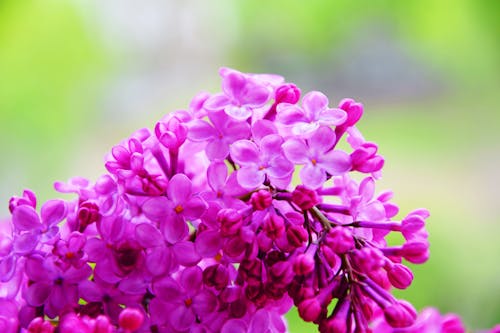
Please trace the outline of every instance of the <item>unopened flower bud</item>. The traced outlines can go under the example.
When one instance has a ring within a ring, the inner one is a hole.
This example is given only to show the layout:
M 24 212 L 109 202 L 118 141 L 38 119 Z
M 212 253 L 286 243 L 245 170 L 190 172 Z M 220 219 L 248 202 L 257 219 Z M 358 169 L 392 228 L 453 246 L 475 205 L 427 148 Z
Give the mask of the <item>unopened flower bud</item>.
M 299 247 L 303 245 L 303 244 L 308 238 L 308 234 L 306 230 L 302 227 L 297 225 L 292 225 L 287 228 L 287 232 L 286 233 L 287 239 L 291 246 L 295 247 Z
M 415 264 L 419 264 L 423 263 L 427 261 L 429 257 L 429 243 L 425 240 L 414 241 L 405 243 L 402 248 L 402 256 L 408 261 Z
M 272 197 L 270 192 L 265 190 L 258 190 L 260 191 L 254 192 L 251 196 L 250 201 L 254 210 L 263 210 L 271 206 L 272 202 Z
M 221 226 L 221 232 L 222 236 L 229 236 L 236 235 L 242 227 L 243 222 L 241 213 L 234 209 L 221 209 L 217 215 L 217 220 Z
M 336 227 L 331 229 L 325 240 L 326 244 L 337 254 L 341 254 L 345 253 L 354 248 L 354 240 L 351 232 L 347 228 L 341 227 Z
M 318 197 L 317 192 L 302 185 L 298 185 L 292 193 L 292 201 L 303 210 L 308 210 L 321 202 L 320 198 Z
M 406 289 L 411 283 L 413 279 L 413 274 L 409 268 L 401 264 L 394 264 L 387 270 L 387 275 L 390 282 L 393 286 L 399 289 Z
M 270 214 L 268 215 L 267 215 L 264 221 L 263 228 L 264 231 L 269 238 L 274 240 L 280 237 L 285 231 L 285 226 L 284 219 L 278 215 L 274 214 Z
M 318 319 L 321 314 L 323 310 L 321 305 L 317 298 L 313 297 L 313 298 L 303 300 L 298 306 L 298 311 L 300 316 L 304 321 L 308 322 L 312 322 Z
M 287 103 L 294 104 L 298 102 L 300 98 L 301 91 L 300 90 L 296 85 L 291 83 L 287 83 L 278 87 L 276 90 L 275 96 L 276 104 L 279 103 Z
M 119 320 L 119 326 L 124 329 L 132 332 L 140 328 L 144 320 L 144 316 L 142 312 L 140 310 L 133 308 L 126 308 L 120 313 L 119 317 L 118 322 Z
M 306 275 L 313 271 L 315 262 L 313 257 L 311 255 L 307 254 L 299 254 L 295 259 L 294 261 L 293 268 L 294 273 L 298 275 Z
M 396 303 L 390 305 L 384 309 L 384 315 L 386 320 L 388 324 L 395 328 L 401 328 L 411 326 L 414 322 L 417 316 L 417 313 L 413 306 L 407 302 L 401 300 Z

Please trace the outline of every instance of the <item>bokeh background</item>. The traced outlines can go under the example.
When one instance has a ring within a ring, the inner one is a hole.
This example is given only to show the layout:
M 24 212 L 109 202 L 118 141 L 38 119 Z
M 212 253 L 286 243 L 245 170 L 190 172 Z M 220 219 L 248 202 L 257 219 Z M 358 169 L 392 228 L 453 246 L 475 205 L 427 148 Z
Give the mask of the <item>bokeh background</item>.
M 52 187 L 53 182 L 78 175 L 93 179 L 103 172 L 103 155 L 114 145 L 138 128 L 151 126 L 166 112 L 185 107 L 193 95 L 201 90 L 216 92 L 219 88 L 218 67 L 229 66 L 243 71 L 279 73 L 305 90 L 324 90 L 334 106 L 342 97 L 352 97 L 364 103 L 366 112 L 359 126 L 366 138 L 379 143 L 381 152 L 386 158 L 386 168 L 378 190 L 392 188 L 403 213 L 418 207 L 428 207 L 432 214 L 429 224 L 432 256 L 428 263 L 414 268 L 415 278 L 413 286 L 397 295 L 411 301 L 420 309 L 427 305 L 437 306 L 441 311 L 459 313 L 470 328 L 487 328 L 500 321 L 500 109 L 500 2 L 485 0 L 442 0 L 374 1 L 222 0 L 213 1 L 195 0 L 0 0 L 0 202 L 0 216 L 8 216 L 7 199 L 27 187 L 35 190 L 42 200 L 57 196 Z M 289 318 L 291 332 L 315 331 L 292 314 Z

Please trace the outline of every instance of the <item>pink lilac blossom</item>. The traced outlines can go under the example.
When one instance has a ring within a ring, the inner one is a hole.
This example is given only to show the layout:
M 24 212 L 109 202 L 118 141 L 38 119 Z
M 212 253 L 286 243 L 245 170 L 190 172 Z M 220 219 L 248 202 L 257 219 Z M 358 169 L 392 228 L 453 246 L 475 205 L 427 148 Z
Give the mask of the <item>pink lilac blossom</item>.
M 0 232 L 0 332 L 79 332 L 100 333 L 123 332 L 287 332 L 284 315 L 295 305 L 302 320 L 314 323 L 320 332 L 427 332 L 464 333 L 463 325 L 456 315 L 440 315 L 436 309 L 426 308 L 419 314 L 409 302 L 395 298 L 391 288 L 404 289 L 410 287 L 414 277 L 406 262 L 421 264 L 429 258 L 429 241 L 425 227 L 429 212 L 419 208 L 400 218 L 390 190 L 376 194 L 375 184 L 385 163 L 375 143 L 366 141 L 356 126 L 363 113 L 363 104 L 346 98 L 335 107 L 329 107 L 329 98 L 317 91 L 306 93 L 301 100 L 301 89 L 277 75 L 244 73 L 228 68 L 222 68 L 222 93 L 199 93 L 191 102 L 188 108 L 170 113 L 157 122 L 153 130 L 141 129 L 113 148 L 105 159 L 106 174 L 93 183 L 81 177 L 54 184 L 57 191 L 75 198 L 48 200 L 37 211 L 37 196 L 29 189 L 9 201 L 10 218 Z M 402 243 L 389 246 L 385 237 L 392 233 L 401 233 Z M 340 140 L 346 140 L 350 149 L 338 149 Z

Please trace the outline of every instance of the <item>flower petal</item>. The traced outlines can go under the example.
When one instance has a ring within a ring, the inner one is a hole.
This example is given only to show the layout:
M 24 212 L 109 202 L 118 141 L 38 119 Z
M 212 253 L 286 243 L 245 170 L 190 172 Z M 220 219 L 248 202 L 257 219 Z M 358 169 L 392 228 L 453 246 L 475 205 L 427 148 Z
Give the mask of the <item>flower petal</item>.
M 308 145 L 315 156 L 316 155 L 320 155 L 327 152 L 332 148 L 336 141 L 336 137 L 334 131 L 330 128 L 325 126 L 321 126 L 323 127 L 318 128 L 314 133 L 308 141 Z
M 265 173 L 258 170 L 256 166 L 250 166 L 248 167 L 244 167 L 240 168 L 237 172 L 237 179 L 239 184 L 243 187 L 247 189 L 253 189 L 260 185 L 264 182 L 265 178 Z
M 41 218 L 45 225 L 49 226 L 57 223 L 63 220 L 66 216 L 67 209 L 64 200 L 48 200 L 41 208 Z
M 175 174 L 171 179 L 168 186 L 167 190 L 167 194 L 170 200 L 172 200 L 174 204 L 178 204 L 182 203 L 187 200 L 190 196 L 192 192 L 192 184 L 190 179 L 186 175 L 182 174 Z
M 171 244 L 173 244 L 187 236 L 188 232 L 188 227 L 182 216 L 174 215 L 162 224 L 162 232 L 166 240 Z
M 163 245 L 164 243 L 163 237 L 160 231 L 156 227 L 151 224 L 147 223 L 141 223 L 136 226 L 135 229 L 136 240 L 137 240 L 139 244 L 145 248 L 155 247 Z
M 214 111 L 221 110 L 230 103 L 230 101 L 228 97 L 223 94 L 217 94 L 210 97 L 205 101 L 203 105 L 207 110 Z
M 183 270 L 180 277 L 180 283 L 183 288 L 191 295 L 195 294 L 203 285 L 202 274 L 202 269 L 197 266 L 193 266 L 195 267 L 190 267 Z
M 153 221 L 161 221 L 167 217 L 169 212 L 169 200 L 163 196 L 155 197 L 151 198 L 144 202 L 142 209 L 144 215 Z
M 351 160 L 350 156 L 346 153 L 342 151 L 337 150 L 333 150 L 328 153 L 323 155 L 319 158 L 318 165 L 325 169 L 329 174 L 334 175 L 340 175 L 350 170 L 351 168 Z
M 285 156 L 292 162 L 296 164 L 303 164 L 307 163 L 309 159 L 307 154 L 308 148 L 304 141 L 300 139 L 296 138 L 291 138 L 286 141 L 282 146 Z
M 197 251 L 203 258 L 211 257 L 215 256 L 221 247 L 222 243 L 222 240 L 218 231 L 207 230 L 198 234 L 196 238 L 195 245 Z
M 24 298 L 29 305 L 34 306 L 39 306 L 43 305 L 49 296 L 51 292 L 52 287 L 49 283 L 45 282 L 36 282 L 29 286 L 26 291 Z
M 172 249 L 178 263 L 184 266 L 192 266 L 197 264 L 201 259 L 200 255 L 197 253 L 193 242 L 187 241 L 180 241 L 175 244 Z
M 247 140 L 239 140 L 232 144 L 230 148 L 230 153 L 233 161 L 241 165 L 246 165 L 254 163 L 254 164 L 258 164 L 260 160 L 259 157 L 259 152 L 258 148 L 254 142 Z
M 280 122 L 286 125 L 292 125 L 298 122 L 309 122 L 303 109 L 296 105 L 292 104 L 284 103 L 280 103 L 277 107 L 277 114 L 276 119 Z
M 192 307 L 196 314 L 201 316 L 206 315 L 212 313 L 215 309 L 217 305 L 217 299 L 214 294 L 210 291 L 206 290 L 202 290 L 193 297 L 193 302 Z
M 16 229 L 20 231 L 24 231 L 36 229 L 41 229 L 42 225 L 39 217 L 37 213 L 33 207 L 26 205 L 21 205 L 16 208 L 13 212 L 12 217 L 12 222 L 16 228 Z
M 320 187 L 326 180 L 326 174 L 324 170 L 317 166 L 313 166 L 312 164 L 307 164 L 300 172 L 300 178 L 304 185 L 312 189 L 316 189 Z
M 222 162 L 218 161 L 210 164 L 207 170 L 207 180 L 210 187 L 216 192 L 221 189 L 225 185 L 227 178 L 228 173 L 227 166 Z
M 328 99 L 323 93 L 316 91 L 311 91 L 304 96 L 302 101 L 302 105 L 304 109 L 309 116 L 311 120 L 317 120 L 317 115 L 328 107 Z
M 318 117 L 318 121 L 319 121 L 323 124 L 328 125 L 332 125 L 337 126 L 343 124 L 347 119 L 347 114 L 344 110 L 335 108 L 336 109 L 326 109 L 319 112 Z
M 202 120 L 194 120 L 189 123 L 188 139 L 195 141 L 205 141 L 216 136 L 217 134 L 216 130 L 207 122 Z
M 196 196 L 194 196 L 189 200 L 185 202 L 184 201 L 183 207 L 184 209 L 183 214 L 187 219 L 192 220 L 199 218 L 206 210 L 207 208 L 207 204 L 200 197 Z

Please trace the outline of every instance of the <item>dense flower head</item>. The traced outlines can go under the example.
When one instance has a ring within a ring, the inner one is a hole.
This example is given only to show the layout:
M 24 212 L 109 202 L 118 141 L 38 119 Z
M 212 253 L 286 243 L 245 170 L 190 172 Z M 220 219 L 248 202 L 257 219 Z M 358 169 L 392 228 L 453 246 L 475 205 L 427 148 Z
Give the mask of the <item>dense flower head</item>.
M 418 208 L 400 219 L 390 191 L 376 194 L 375 183 L 385 162 L 375 143 L 366 141 L 355 125 L 363 114 L 363 104 L 345 98 L 335 108 L 324 94 L 314 91 L 303 94 L 297 86 L 276 75 L 243 73 L 225 67 L 221 71 L 222 93 L 196 95 L 187 109 L 170 113 L 157 122 L 153 130 L 141 129 L 113 148 L 104 161 L 107 172 L 94 183 L 80 177 L 55 184 L 56 190 L 64 194 L 73 194 L 75 198 L 50 200 L 38 206 L 36 195 L 28 190 L 10 200 L 11 224 L 2 229 L 0 241 L 0 327 L 2 332 L 48 332 L 57 331 L 106 332 L 285 332 L 287 327 L 283 316 L 295 305 L 302 320 L 315 323 L 321 332 L 463 332 L 459 317 L 443 316 L 431 309 L 418 314 L 411 304 L 392 295 L 391 288 L 405 289 L 411 285 L 414 276 L 406 263 L 421 264 L 429 258 L 429 244 L 425 227 L 428 211 Z M 385 237 L 390 233 L 401 233 L 402 244 L 389 244 Z M 339 140 L 346 140 L 350 149 L 339 149 Z

